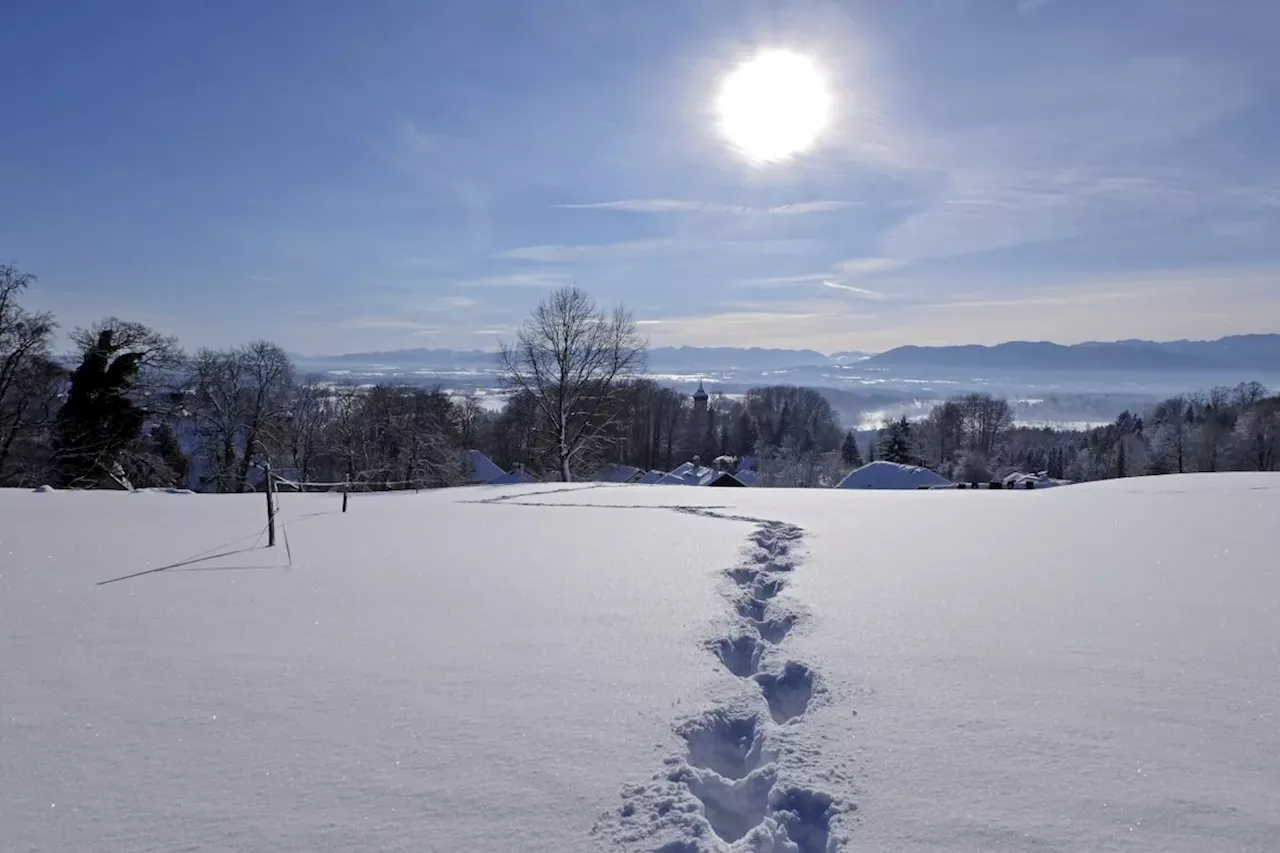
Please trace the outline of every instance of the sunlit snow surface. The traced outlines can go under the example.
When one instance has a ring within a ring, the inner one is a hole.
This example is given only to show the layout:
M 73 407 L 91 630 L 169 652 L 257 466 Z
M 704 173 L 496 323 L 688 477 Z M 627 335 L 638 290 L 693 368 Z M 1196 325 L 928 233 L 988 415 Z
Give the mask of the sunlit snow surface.
M 263 496 L 0 492 L 0 848 L 18 850 L 772 851 L 865 850 L 1277 850 L 1280 820 L 1280 475 L 1223 474 L 1122 481 L 1037 492 L 891 492 L 750 490 L 644 486 L 482 487 L 409 495 L 355 496 L 345 516 L 336 495 L 282 495 L 289 550 L 253 548 L 266 519 Z M 211 554 L 224 555 L 100 586 L 98 582 Z

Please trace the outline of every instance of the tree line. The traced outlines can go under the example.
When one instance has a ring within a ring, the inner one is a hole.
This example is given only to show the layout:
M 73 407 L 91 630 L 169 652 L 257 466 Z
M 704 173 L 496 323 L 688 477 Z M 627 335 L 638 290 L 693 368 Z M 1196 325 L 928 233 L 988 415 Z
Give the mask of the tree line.
M 19 302 L 36 278 L 0 264 L 0 486 L 121 487 L 187 487 L 232 494 L 257 487 L 267 464 L 297 483 L 352 483 L 359 488 L 434 487 L 469 482 L 466 450 L 478 449 L 506 470 L 521 470 L 538 479 L 582 480 L 607 463 L 667 471 L 689 460 L 729 467 L 752 456 L 762 484 L 773 486 L 833 486 L 849 471 L 875 459 L 927 466 L 954 480 L 981 481 L 1017 470 L 1079 480 L 1136 474 L 1243 469 L 1275 470 L 1280 452 L 1280 400 L 1255 383 L 1171 399 L 1141 415 L 1126 412 L 1113 424 L 1085 432 L 1016 428 L 1009 402 L 977 393 L 946 400 L 920 422 L 901 418 L 884 425 L 864 451 L 853 431 L 843 431 L 830 401 L 818 389 L 762 385 L 740 395 L 691 396 L 643 377 L 647 347 L 625 309 L 600 310 L 586 293 L 572 285 L 550 293 L 495 359 L 507 395 L 501 411 L 487 411 L 475 397 L 399 385 L 356 386 L 300 376 L 286 352 L 268 340 L 186 354 L 177 341 L 140 323 L 110 317 L 71 332 L 72 352 L 60 359 L 51 351 L 57 324 L 51 314 L 26 310 Z
M 57 324 L 51 314 L 24 309 L 19 300 L 36 279 L 10 266 L 0 266 L 0 486 L 119 487 L 189 487 L 218 492 L 238 492 L 254 488 L 268 464 L 303 482 L 352 482 L 368 488 L 409 482 L 426 487 L 464 482 L 467 474 L 457 451 L 467 443 L 470 409 L 440 391 L 401 387 L 357 388 L 301 379 L 286 352 L 269 341 L 254 341 L 242 346 L 185 353 L 176 340 L 138 323 L 111 317 L 70 333 L 72 352 L 61 360 L 51 352 Z
M 913 422 L 903 417 L 886 424 L 877 433 L 874 447 L 880 459 L 930 468 L 957 482 L 983 482 L 1015 472 L 1045 473 L 1052 478 L 1085 481 L 1144 475 L 1226 471 L 1275 471 L 1280 465 L 1280 398 L 1255 381 L 1172 397 L 1140 413 L 1124 411 L 1113 423 L 1082 431 L 1015 426 L 1009 401 L 982 394 L 971 394 L 952 398 L 934 407 L 925 419 Z
M 476 398 L 398 385 L 356 386 L 301 377 L 285 351 L 268 340 L 186 354 L 177 340 L 139 323 L 110 317 L 70 332 L 71 353 L 54 356 L 55 318 L 22 308 L 19 300 L 36 279 L 10 266 L 0 266 L 0 486 L 117 487 L 188 487 L 231 494 L 256 487 L 267 464 L 298 483 L 351 482 L 359 487 L 440 486 L 468 482 L 470 475 L 463 450 L 478 449 L 507 470 L 522 470 L 539 479 L 581 479 L 608 462 L 668 470 L 688 460 L 761 455 L 761 472 L 770 483 L 817 485 L 838 473 L 828 468 L 841 436 L 832 407 L 818 392 L 805 388 L 763 387 L 735 399 L 720 397 L 700 407 L 689 396 L 640 376 L 647 348 L 625 310 L 602 311 L 576 286 L 553 291 L 496 359 L 508 395 L 501 411 L 486 411 Z

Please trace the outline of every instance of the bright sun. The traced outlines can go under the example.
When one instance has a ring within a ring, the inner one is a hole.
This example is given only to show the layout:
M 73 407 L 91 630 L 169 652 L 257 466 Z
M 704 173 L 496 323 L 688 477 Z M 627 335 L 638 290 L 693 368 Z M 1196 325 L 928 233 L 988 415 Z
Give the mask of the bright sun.
M 812 60 L 805 56 L 785 50 L 767 50 L 742 63 L 725 77 L 715 102 L 721 130 L 730 143 L 752 161 L 764 163 L 783 160 L 811 147 L 830 119 L 831 99 L 824 77 Z

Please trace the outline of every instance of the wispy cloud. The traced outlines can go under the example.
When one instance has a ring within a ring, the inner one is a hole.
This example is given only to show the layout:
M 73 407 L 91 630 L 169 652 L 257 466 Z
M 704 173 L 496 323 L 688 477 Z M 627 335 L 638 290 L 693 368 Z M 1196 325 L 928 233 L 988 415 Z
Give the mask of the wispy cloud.
M 934 309 L 963 310 L 1022 307 L 1049 307 L 1073 305 L 1087 306 L 1136 299 L 1149 299 L 1152 295 L 1149 290 L 1111 291 L 1084 293 L 1042 293 L 1017 294 L 1002 296 L 969 296 L 948 300 L 922 303 L 918 306 L 923 309 Z M 1161 295 L 1170 297 L 1187 288 L 1167 287 Z
M 970 291 L 946 299 L 915 296 L 868 301 L 817 297 L 795 300 L 725 303 L 709 313 L 655 318 L 646 321 L 655 344 L 746 345 L 805 347 L 827 352 L 852 349 L 880 351 L 905 344 L 993 344 L 1012 339 L 1071 342 L 1139 337 L 1162 340 L 1186 337 L 1205 338 L 1252 331 L 1280 331 L 1280 303 L 1270 296 L 1280 278 L 1280 266 L 1137 272 L 1129 275 L 1085 279 L 1026 289 Z
M 854 286 L 848 283 L 849 280 L 897 269 L 906 266 L 907 262 L 898 259 L 879 257 L 846 259 L 837 264 L 829 271 L 744 279 L 739 283 L 743 286 L 756 289 L 791 288 L 806 285 L 821 286 L 858 293 L 870 297 L 883 298 L 882 294 L 871 289 Z
M 926 126 L 899 120 L 892 130 L 899 174 L 916 185 L 913 213 L 884 232 L 879 247 L 886 256 L 913 259 L 951 257 L 1019 246 L 1112 234 L 1119 228 L 1152 228 L 1246 202 L 1230 197 L 1233 187 L 1257 183 L 1256 173 L 1243 180 L 1229 172 L 1229 160 L 1172 157 L 1180 145 L 1201 138 L 1225 118 L 1258 98 L 1258 82 L 1227 63 L 1198 56 L 1138 56 L 1101 51 L 1087 63 L 1029 67 L 1025 73 L 976 88 L 961 88 L 952 95 L 967 106 L 956 118 Z
M 836 265 L 835 272 L 835 277 L 840 280 L 894 270 L 907 265 L 907 261 L 895 258 L 885 257 L 863 257 L 843 260 Z
M 744 286 L 754 288 L 781 288 L 804 284 L 819 284 L 831 278 L 832 272 L 822 272 L 743 279 L 740 283 Z
M 671 212 L 718 213 L 729 213 L 746 212 L 749 208 L 732 206 L 701 201 L 665 198 L 640 198 L 598 202 L 556 205 L 561 209 L 602 210 L 636 213 L 667 213 Z
M 365 330 L 395 332 L 407 332 L 413 334 L 433 334 L 439 331 L 438 327 L 428 325 L 418 321 L 401 317 L 371 316 L 361 316 L 340 321 L 334 325 L 343 328 L 357 330 Z
M 840 283 L 829 279 L 822 282 L 826 287 L 855 293 L 876 299 L 883 298 L 883 294 L 878 292 L 867 289 Z
M 768 207 L 756 207 L 697 200 L 665 198 L 636 198 L 587 203 L 563 204 L 556 206 L 562 209 L 601 210 L 634 213 L 691 213 L 731 215 L 736 214 L 753 214 L 791 216 L 834 212 L 858 206 L 857 202 L 841 200 L 812 200 Z
M 553 263 L 562 263 L 580 261 L 608 261 L 671 248 L 673 241 L 669 239 L 648 239 L 609 243 L 589 244 L 555 244 L 524 246 L 500 252 L 498 257 L 503 259 Z
M 503 260 L 517 260 L 542 263 L 577 263 L 608 262 L 648 256 L 672 256 L 711 252 L 744 255 L 772 254 L 785 255 L 799 255 L 811 253 L 822 248 L 823 241 L 807 237 L 788 237 L 768 239 L 725 239 L 705 237 L 647 239 L 606 243 L 533 245 L 502 251 L 496 257 Z
M 520 271 L 480 277 L 457 282 L 460 286 L 499 287 L 554 287 L 571 282 L 573 278 L 570 273 L 563 271 Z
M 768 213 L 776 215 L 801 215 L 834 212 L 860 206 L 858 202 L 839 200 L 816 200 L 778 206 L 766 209 Z

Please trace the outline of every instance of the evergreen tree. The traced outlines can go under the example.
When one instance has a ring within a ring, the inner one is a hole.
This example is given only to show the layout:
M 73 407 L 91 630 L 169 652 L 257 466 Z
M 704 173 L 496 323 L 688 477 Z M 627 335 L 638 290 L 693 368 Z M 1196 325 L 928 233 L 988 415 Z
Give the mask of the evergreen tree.
M 852 430 L 849 430 L 846 435 L 841 448 L 841 457 L 842 461 L 846 467 L 853 468 L 861 467 L 862 463 L 861 456 L 858 446 L 857 440 Z
M 890 423 L 880 431 L 878 454 L 879 458 L 886 461 L 902 464 L 916 464 L 916 458 L 912 448 L 912 426 L 905 415 L 900 419 Z
M 139 439 L 145 415 L 127 396 L 138 376 L 142 355 L 138 353 L 120 353 L 121 347 L 114 343 L 112 329 L 101 331 L 95 344 L 86 351 L 82 364 L 72 373 L 68 399 L 58 414 L 54 441 L 58 478 L 62 486 L 87 485 L 108 478 L 120 481 L 120 454 Z

